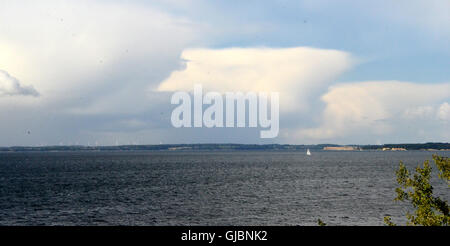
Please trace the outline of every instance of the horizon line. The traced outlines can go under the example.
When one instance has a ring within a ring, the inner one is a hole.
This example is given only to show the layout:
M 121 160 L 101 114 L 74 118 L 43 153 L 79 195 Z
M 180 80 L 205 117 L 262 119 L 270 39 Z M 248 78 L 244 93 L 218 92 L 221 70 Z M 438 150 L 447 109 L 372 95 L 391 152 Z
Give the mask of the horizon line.
M 36 148 L 59 147 L 87 147 L 91 148 L 110 147 L 115 147 L 138 146 L 169 146 L 192 145 L 239 145 L 246 146 L 244 145 L 263 146 L 275 145 L 286 146 L 321 146 L 325 145 L 344 146 L 372 146 L 395 145 L 409 145 L 432 144 L 450 144 L 449 142 L 408 142 L 410 143 L 404 142 L 406 143 L 396 143 L 374 144 L 342 144 L 330 143 L 308 144 L 294 144 L 272 143 L 263 144 L 253 143 L 172 143 L 150 144 L 131 144 L 109 145 L 84 145 L 80 144 L 74 145 L 43 145 L 39 146 L 23 145 L 0 146 L 0 148 Z

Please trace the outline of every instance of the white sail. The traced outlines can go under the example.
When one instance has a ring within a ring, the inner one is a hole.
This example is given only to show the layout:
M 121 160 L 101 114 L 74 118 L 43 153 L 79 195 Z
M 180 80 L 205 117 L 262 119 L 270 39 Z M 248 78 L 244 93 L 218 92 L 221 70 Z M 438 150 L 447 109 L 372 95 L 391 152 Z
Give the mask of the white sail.
M 306 153 L 309 157 L 311 154 L 311 153 L 309 149 L 308 148 Z

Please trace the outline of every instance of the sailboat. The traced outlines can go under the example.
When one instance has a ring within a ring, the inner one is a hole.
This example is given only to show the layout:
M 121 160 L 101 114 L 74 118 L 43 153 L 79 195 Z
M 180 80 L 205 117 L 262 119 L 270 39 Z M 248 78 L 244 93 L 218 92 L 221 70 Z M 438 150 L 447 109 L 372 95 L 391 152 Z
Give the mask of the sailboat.
M 310 150 L 308 148 L 306 154 L 306 155 L 310 156 L 311 154 Z

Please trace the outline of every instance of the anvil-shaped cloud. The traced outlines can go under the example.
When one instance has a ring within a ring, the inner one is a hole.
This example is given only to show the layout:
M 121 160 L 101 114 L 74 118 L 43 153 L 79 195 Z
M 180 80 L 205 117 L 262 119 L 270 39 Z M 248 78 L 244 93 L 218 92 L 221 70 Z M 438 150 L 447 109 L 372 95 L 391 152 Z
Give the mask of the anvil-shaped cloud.
M 293 48 L 240 48 L 214 49 L 189 49 L 184 51 L 180 57 L 186 62 L 184 70 L 175 71 L 164 81 L 158 86 L 158 91 L 191 91 L 195 84 L 201 84 L 205 90 L 223 92 L 234 91 L 251 92 L 280 92 L 280 110 L 285 112 L 304 111 L 309 108 L 309 102 L 316 93 L 339 75 L 351 67 L 356 61 L 351 55 L 342 51 L 301 47 Z
M 159 85 L 158 91 L 191 91 L 196 83 L 202 84 L 205 90 L 222 92 L 235 91 L 249 92 L 270 91 L 280 92 L 280 102 L 281 120 L 288 118 L 295 124 L 287 124 L 280 131 L 283 140 L 291 143 L 306 142 L 337 141 L 347 142 L 357 138 L 369 140 L 395 133 L 405 139 L 411 138 L 411 142 L 425 134 L 430 138 L 444 141 L 450 137 L 446 132 L 448 128 L 450 87 L 450 83 L 430 84 L 394 81 L 363 81 L 343 83 L 336 83 L 335 79 L 356 63 L 357 59 L 348 53 L 341 51 L 320 49 L 305 47 L 296 47 L 292 48 L 240 48 L 214 49 L 189 49 L 182 52 L 181 59 L 185 61 L 185 67 L 181 70 L 175 71 Z M 314 127 L 306 126 L 313 121 Z
M 174 129 L 170 123 L 170 92 L 178 90 L 190 91 L 196 83 L 202 83 L 204 90 L 224 92 L 229 91 L 280 91 L 280 134 L 275 143 L 374 143 L 450 141 L 450 109 L 448 61 L 449 55 L 449 0 L 413 0 L 364 2 L 319 0 L 313 1 L 261 1 L 238 4 L 215 1 L 162 1 L 42 0 L 37 3 L 27 0 L 2 0 L 0 4 L 0 69 L 7 72 L 0 73 L 0 146 L 78 142 L 85 144 L 97 142 L 103 145 L 131 142 L 150 143 L 234 142 L 241 143 L 263 143 L 252 129 L 194 129 Z

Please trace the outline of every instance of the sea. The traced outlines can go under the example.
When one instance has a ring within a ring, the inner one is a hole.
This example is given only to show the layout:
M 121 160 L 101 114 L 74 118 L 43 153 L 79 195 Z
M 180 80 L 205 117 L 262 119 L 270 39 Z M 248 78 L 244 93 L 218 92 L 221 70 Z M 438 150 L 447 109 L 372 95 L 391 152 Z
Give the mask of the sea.
M 214 225 L 226 226 L 267 225 L 277 226 L 316 225 L 318 218 L 329 225 L 383 225 L 383 216 L 391 216 L 393 221 L 399 224 L 406 223 L 405 214 L 412 211 L 409 203 L 394 201 L 396 184 L 395 171 L 402 160 L 411 171 L 426 160 L 431 160 L 433 152 L 448 157 L 450 152 L 445 151 L 311 151 L 312 155 L 308 157 L 304 151 L 154 151 L 76 152 L 0 152 L 0 225 L 201 225 L 205 226 Z M 435 171 L 433 177 L 434 192 L 448 201 L 450 197 L 447 184 L 438 178 Z

